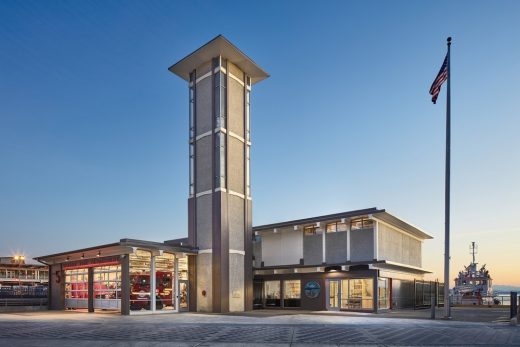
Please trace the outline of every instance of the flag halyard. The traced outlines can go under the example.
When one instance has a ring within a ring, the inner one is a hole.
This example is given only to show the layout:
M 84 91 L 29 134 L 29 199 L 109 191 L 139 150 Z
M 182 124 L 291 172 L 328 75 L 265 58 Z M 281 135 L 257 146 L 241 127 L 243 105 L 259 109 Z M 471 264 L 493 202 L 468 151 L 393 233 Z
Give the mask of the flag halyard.
M 431 86 L 429 93 L 432 95 L 432 101 L 435 105 L 438 97 L 438 95 L 441 89 L 441 85 L 445 82 L 448 76 L 448 56 L 447 54 L 438 74 Z

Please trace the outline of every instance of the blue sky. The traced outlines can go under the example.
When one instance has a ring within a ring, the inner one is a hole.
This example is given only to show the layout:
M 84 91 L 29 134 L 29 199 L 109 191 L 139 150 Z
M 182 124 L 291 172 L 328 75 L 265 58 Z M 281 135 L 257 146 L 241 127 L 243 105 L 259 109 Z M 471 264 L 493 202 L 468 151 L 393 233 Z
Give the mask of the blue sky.
M 453 36 L 452 57 L 452 247 L 454 272 L 470 260 L 467 247 L 472 240 L 480 244 L 479 259 L 487 263 L 498 284 L 520 284 L 520 271 L 508 267 L 518 251 L 520 183 L 519 129 L 520 31 L 520 2 L 511 1 L 355 1 L 254 1 L 250 2 L 202 1 L 81 1 L 1 1 L 0 5 L 0 227 L 2 256 L 17 252 L 35 256 L 113 241 L 126 237 L 161 241 L 187 235 L 188 115 L 187 84 L 166 70 L 169 66 L 215 36 L 222 33 L 272 75 L 252 88 L 252 182 L 255 225 L 373 206 L 384 208 L 435 235 L 435 240 L 425 242 L 423 266 L 434 271 L 433 278 L 442 278 L 443 241 L 445 86 L 436 105 L 431 104 L 428 91 L 445 55 L 447 36 Z

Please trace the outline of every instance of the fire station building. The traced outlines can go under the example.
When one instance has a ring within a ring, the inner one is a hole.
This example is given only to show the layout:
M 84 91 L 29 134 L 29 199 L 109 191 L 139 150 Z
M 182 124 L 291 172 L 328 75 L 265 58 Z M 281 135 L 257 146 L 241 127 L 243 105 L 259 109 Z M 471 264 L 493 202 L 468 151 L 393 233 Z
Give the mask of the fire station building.
M 213 312 L 247 311 L 256 308 L 297 308 L 315 310 L 360 310 L 374 312 L 385 309 L 406 307 L 416 294 L 415 283 L 422 280 L 426 272 L 421 265 L 422 241 L 432 238 L 427 233 L 381 209 L 373 208 L 252 227 L 252 205 L 250 171 L 250 98 L 252 87 L 269 76 L 265 71 L 223 36 L 218 36 L 170 67 L 169 71 L 186 81 L 189 91 L 189 167 L 188 238 L 161 242 L 126 239 L 114 243 L 43 256 L 35 259 L 49 266 L 49 308 L 57 310 L 115 310 L 125 314 L 190 311 Z

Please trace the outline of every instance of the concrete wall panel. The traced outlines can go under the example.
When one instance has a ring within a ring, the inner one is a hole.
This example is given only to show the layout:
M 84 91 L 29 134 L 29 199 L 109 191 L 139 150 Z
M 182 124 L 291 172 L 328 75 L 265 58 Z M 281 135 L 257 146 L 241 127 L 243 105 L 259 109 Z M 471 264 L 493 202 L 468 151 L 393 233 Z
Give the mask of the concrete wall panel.
M 196 86 L 196 136 L 203 134 L 212 129 L 212 90 L 213 92 L 212 83 L 212 78 L 208 77 L 200 81 Z
M 197 246 L 201 249 L 211 249 L 212 247 L 212 195 L 204 195 L 197 198 Z
M 244 200 L 240 197 L 233 195 L 228 195 L 229 212 L 228 216 L 229 216 L 228 224 L 229 222 L 229 248 L 233 250 L 237 250 L 244 251 Z
M 244 309 L 244 256 L 240 254 L 230 253 L 229 256 L 229 267 L 230 265 L 229 274 L 229 308 L 230 312 L 243 311 Z
M 421 267 L 422 263 L 421 256 L 422 243 L 418 240 L 399 231 L 397 229 L 381 223 L 379 223 L 378 231 L 379 253 L 379 258 L 382 260 L 388 260 L 410 265 L 414 266 Z
M 299 264 L 302 257 L 303 259 L 303 235 L 302 231 L 296 231 L 291 228 L 287 229 L 280 229 L 281 237 L 281 265 L 288 265 Z
M 198 255 L 196 263 L 197 273 L 197 302 L 197 311 L 206 312 L 212 312 L 212 254 L 204 253 Z M 203 291 L 205 291 L 205 295 L 203 295 Z
M 374 233 L 372 228 L 368 229 L 351 230 L 351 262 L 373 260 L 374 256 L 374 239 L 373 237 Z
M 243 74 L 242 70 L 232 63 L 230 62 L 228 62 L 228 71 L 236 77 L 241 81 L 243 82 Z
M 228 139 L 229 152 L 228 167 L 228 188 L 232 191 L 242 194 L 244 194 L 244 152 L 244 144 L 236 138 L 230 137 Z
M 264 232 L 262 235 L 262 244 L 261 251 L 262 249 L 262 254 L 261 258 L 264 263 L 264 266 L 273 266 L 281 264 L 282 260 L 281 255 L 282 251 L 281 246 L 281 233 Z
M 212 143 L 211 136 L 207 136 L 198 140 L 196 143 L 196 193 L 203 192 L 212 189 L 213 170 L 212 169 Z
M 303 236 L 303 251 L 304 265 L 321 265 L 323 261 L 323 252 L 322 235 L 318 234 L 314 235 Z
M 228 129 L 239 136 L 244 137 L 244 87 L 235 80 L 230 77 L 228 88 L 229 97 L 228 114 L 228 121 L 229 119 Z
M 342 263 L 346 262 L 347 258 L 347 232 L 335 232 L 331 233 L 325 233 L 326 241 L 326 264 Z

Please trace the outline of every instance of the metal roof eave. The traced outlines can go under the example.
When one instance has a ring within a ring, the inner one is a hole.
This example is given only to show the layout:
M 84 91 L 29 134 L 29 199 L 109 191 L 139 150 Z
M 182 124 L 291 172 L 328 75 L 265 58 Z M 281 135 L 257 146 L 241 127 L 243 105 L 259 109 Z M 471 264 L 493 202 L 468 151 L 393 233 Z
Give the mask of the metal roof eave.
M 221 56 L 227 59 L 244 71 L 251 79 L 253 84 L 261 81 L 270 75 L 265 71 L 251 59 L 222 35 L 219 35 L 214 38 L 199 48 L 168 68 L 169 71 L 177 75 L 183 79 L 189 82 L 189 75 L 194 69 L 216 57 Z
M 198 250 L 195 248 L 174 246 L 163 243 L 132 239 L 122 239 L 118 242 L 90 247 L 52 254 L 33 258 L 35 260 L 46 265 L 64 262 L 68 258 L 77 258 L 83 256 L 87 259 L 90 258 L 96 258 L 98 252 L 102 252 L 102 256 L 109 256 L 132 253 L 135 248 L 153 251 L 158 251 L 160 250 L 174 253 L 197 254 Z
M 253 231 L 262 231 L 260 230 L 279 228 L 292 226 L 297 225 L 309 224 L 325 220 L 329 220 L 345 218 L 367 215 L 372 214 L 381 213 L 385 211 L 384 209 L 378 209 L 375 207 L 371 208 L 344 212 L 326 215 L 294 220 L 263 225 L 253 227 Z
M 411 234 L 419 238 L 424 239 L 433 239 L 433 236 L 416 226 L 383 210 L 384 211 L 378 212 L 373 214 L 373 217 L 387 223 L 406 231 Z

